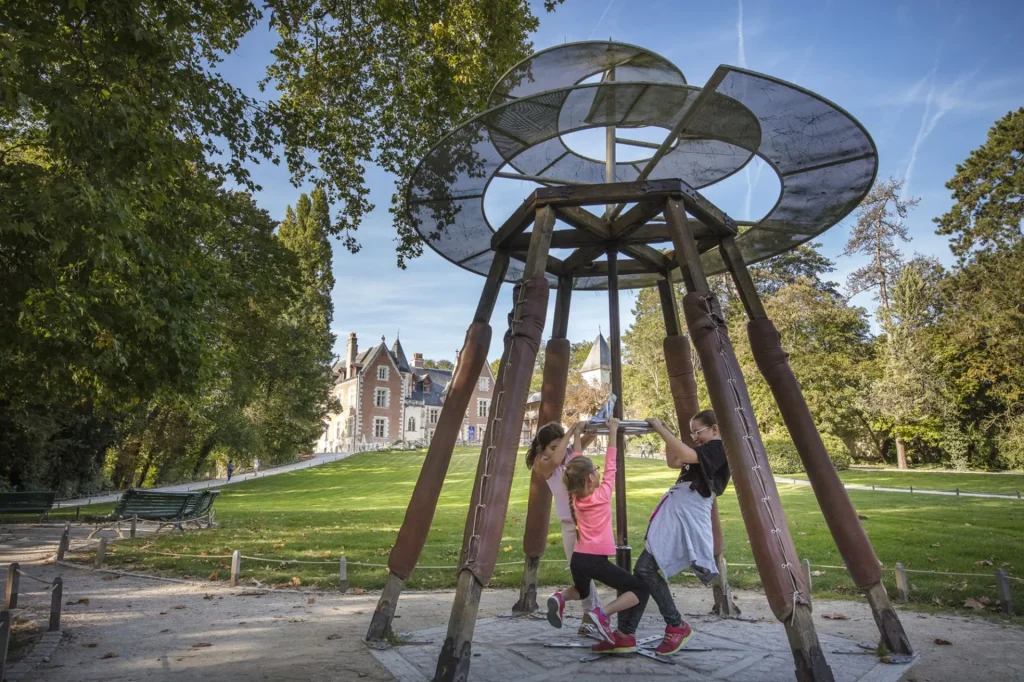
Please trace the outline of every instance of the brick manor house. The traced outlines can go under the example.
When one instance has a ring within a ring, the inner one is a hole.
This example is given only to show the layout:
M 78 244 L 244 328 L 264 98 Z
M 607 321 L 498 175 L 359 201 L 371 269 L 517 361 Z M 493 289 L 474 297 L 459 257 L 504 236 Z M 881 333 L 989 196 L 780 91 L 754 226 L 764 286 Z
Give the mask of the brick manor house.
M 422 353 L 414 353 L 411 366 L 398 339 L 389 349 L 384 338 L 375 346 L 359 353 L 356 333 L 350 333 L 344 358 L 337 360 L 332 369 L 335 376 L 332 394 L 341 405 L 339 412 L 330 414 L 324 432 L 314 446 L 317 452 L 358 451 L 399 443 L 425 444 L 431 441 L 454 370 L 425 368 Z M 462 425 L 460 441 L 481 442 L 486 431 L 488 413 L 494 388 L 494 378 L 488 363 L 484 363 Z

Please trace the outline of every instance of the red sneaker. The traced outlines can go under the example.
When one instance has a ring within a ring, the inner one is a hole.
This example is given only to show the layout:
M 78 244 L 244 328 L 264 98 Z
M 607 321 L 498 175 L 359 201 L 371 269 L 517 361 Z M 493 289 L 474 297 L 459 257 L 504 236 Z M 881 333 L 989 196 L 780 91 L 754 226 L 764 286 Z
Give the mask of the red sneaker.
M 662 643 L 655 649 L 656 653 L 663 655 L 669 655 L 678 651 L 686 644 L 693 634 L 689 624 L 684 621 L 681 626 L 666 626 Z
M 612 642 L 605 641 L 594 645 L 590 648 L 594 653 L 613 654 L 619 654 L 636 653 L 637 647 L 635 636 L 621 633 L 617 630 L 612 633 Z
M 595 626 L 598 634 L 607 642 L 613 642 L 613 631 L 610 622 L 610 618 L 604 614 L 603 610 L 595 609 L 585 613 L 589 615 Z
M 565 604 L 565 600 L 561 592 L 555 592 L 547 599 L 548 611 L 547 617 L 549 623 L 556 628 L 562 627 Z

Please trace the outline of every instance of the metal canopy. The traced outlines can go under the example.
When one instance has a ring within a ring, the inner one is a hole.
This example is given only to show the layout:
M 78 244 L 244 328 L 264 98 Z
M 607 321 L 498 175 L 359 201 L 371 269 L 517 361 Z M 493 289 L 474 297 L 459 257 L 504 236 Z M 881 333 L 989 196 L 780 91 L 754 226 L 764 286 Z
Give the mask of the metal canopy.
M 518 281 L 523 271 L 522 239 L 505 243 L 484 215 L 484 195 L 494 177 L 529 179 L 547 187 L 565 186 L 575 188 L 609 182 L 604 161 L 586 157 L 565 146 L 562 135 L 592 128 L 661 127 L 667 134 L 666 143 L 647 160 L 614 163 L 614 182 L 632 183 L 676 179 L 687 192 L 687 210 L 694 224 L 709 222 L 694 206 L 722 213 L 694 191 L 722 180 L 742 169 L 756 154 L 779 176 L 781 189 L 777 204 L 758 223 L 741 225 L 735 242 L 747 264 L 790 250 L 827 230 L 848 215 L 869 191 L 877 171 L 877 150 L 865 129 L 841 108 L 807 90 L 765 75 L 725 65 L 719 67 L 703 89 L 687 84 L 681 71 L 665 59 L 643 48 L 612 42 L 588 42 L 563 45 L 537 53 L 510 70 L 494 87 L 489 109 L 467 121 L 433 147 L 415 171 L 407 193 L 409 215 L 428 245 L 451 263 L 486 276 L 498 248 L 511 257 L 504 281 Z M 599 215 L 571 205 L 559 210 L 554 242 L 577 251 L 548 269 L 553 284 L 557 273 L 572 277 L 575 289 L 606 289 L 608 269 L 593 261 L 611 246 L 634 261 L 621 261 L 620 288 L 652 287 L 676 261 L 651 246 L 667 240 L 655 220 L 660 204 L 626 203 L 636 198 L 624 198 L 615 213 Z M 726 271 L 716 238 L 727 234 L 711 225 L 701 245 L 703 269 L 710 275 Z M 614 80 L 586 83 L 580 81 L 614 70 Z

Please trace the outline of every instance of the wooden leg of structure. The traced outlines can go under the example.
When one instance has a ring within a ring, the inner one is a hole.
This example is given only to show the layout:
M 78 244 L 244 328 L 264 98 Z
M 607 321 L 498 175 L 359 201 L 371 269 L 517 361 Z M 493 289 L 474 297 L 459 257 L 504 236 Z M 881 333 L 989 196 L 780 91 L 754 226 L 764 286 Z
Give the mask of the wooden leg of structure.
M 544 274 L 555 218 L 553 209 L 545 207 L 537 211 L 524 271 L 524 281 L 515 288 L 513 308 L 505 338 L 504 349 L 494 391 L 495 397 L 489 414 L 485 440 L 478 465 L 465 528 L 459 565 L 458 585 L 445 639 L 439 656 L 434 679 L 438 682 L 463 681 L 467 679 L 472 655 L 472 642 L 481 591 L 492 577 L 504 527 L 530 381 L 545 322 L 549 286 Z
M 682 201 L 671 199 L 666 202 L 665 215 L 689 293 L 683 298 L 683 313 L 702 367 L 712 405 L 715 410 L 752 551 L 767 598 L 775 616 L 786 625 L 799 679 L 808 682 L 831 682 L 835 679 L 824 658 L 810 614 L 809 592 L 799 568 L 799 562 L 757 424 L 743 376 L 729 337 L 722 312 L 708 286 Z
M 828 454 L 781 343 L 780 336 L 765 312 L 738 247 L 732 239 L 725 239 L 721 246 L 723 259 L 732 276 L 741 300 L 749 317 L 748 336 L 756 363 L 770 388 L 805 469 L 829 529 L 853 581 L 867 596 L 884 645 L 894 653 L 909 654 L 913 651 L 897 614 L 893 609 L 883 586 L 881 567 L 869 538 L 864 531 L 852 502 Z
M 566 337 L 572 288 L 572 277 L 563 277 L 559 279 L 551 338 L 546 346 L 540 405 L 538 411 L 538 427 L 553 421 L 561 421 L 566 392 L 570 359 L 570 344 Z M 533 613 L 538 607 L 536 596 L 540 561 L 546 548 L 551 508 L 551 493 L 547 483 L 536 473 L 532 473 L 523 545 L 525 558 L 523 575 L 519 599 L 513 607 L 513 613 L 523 615 Z
M 618 269 L 618 252 L 613 248 L 607 253 L 608 271 L 609 323 L 609 341 L 611 360 L 611 390 L 617 397 L 613 410 L 614 416 L 621 420 L 624 416 L 624 402 L 622 394 L 621 343 L 619 304 Z M 631 553 L 628 538 L 627 507 L 625 476 L 625 434 L 621 429 L 617 434 L 616 444 L 615 515 L 616 564 L 621 568 L 632 572 Z
M 474 320 L 468 331 L 459 362 L 454 371 L 447 398 L 443 407 L 401 528 L 389 558 L 389 580 L 376 608 L 366 635 L 367 641 L 379 641 L 388 634 L 404 584 L 414 569 L 425 543 L 461 425 L 490 347 L 491 329 L 489 322 L 498 293 L 508 267 L 508 256 L 497 253 L 482 294 Z

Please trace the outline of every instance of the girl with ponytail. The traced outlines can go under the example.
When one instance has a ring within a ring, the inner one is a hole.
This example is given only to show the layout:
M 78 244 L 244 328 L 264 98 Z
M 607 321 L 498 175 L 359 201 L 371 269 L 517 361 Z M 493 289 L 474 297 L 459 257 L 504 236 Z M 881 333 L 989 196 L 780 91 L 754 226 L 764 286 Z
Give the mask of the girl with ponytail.
M 587 612 L 605 641 L 595 644 L 592 650 L 599 653 L 629 653 L 637 651 L 635 636 L 611 629 L 610 615 L 638 606 L 642 613 L 648 598 L 647 589 L 641 581 L 626 570 L 609 562 L 608 557 L 616 552 L 612 531 L 611 501 L 616 469 L 616 438 L 619 421 L 611 417 L 608 421 L 608 447 L 606 452 L 604 477 L 601 477 L 599 469 L 588 457 L 577 456 L 565 464 L 563 482 L 569 497 L 571 517 L 575 523 L 577 536 L 570 562 L 573 585 L 564 591 L 557 591 L 548 598 L 548 620 L 555 627 L 562 627 L 565 602 L 587 598 L 593 591 L 593 580 L 598 581 L 621 592 L 620 596 L 603 609 L 599 606 Z
M 560 522 L 563 546 L 567 560 L 571 557 L 576 540 L 576 525 L 563 478 L 566 465 L 583 452 L 584 449 L 596 436 L 590 434 L 582 435 L 582 423 L 577 423 L 566 432 L 558 422 L 551 422 L 539 428 L 526 455 L 526 465 L 544 479 L 552 493 L 556 514 Z M 584 613 L 601 606 L 596 588 L 592 584 L 589 596 L 583 600 Z M 580 627 L 580 634 L 588 634 L 585 625 Z

